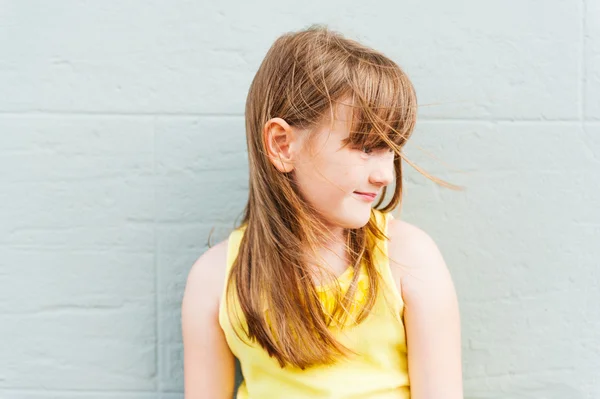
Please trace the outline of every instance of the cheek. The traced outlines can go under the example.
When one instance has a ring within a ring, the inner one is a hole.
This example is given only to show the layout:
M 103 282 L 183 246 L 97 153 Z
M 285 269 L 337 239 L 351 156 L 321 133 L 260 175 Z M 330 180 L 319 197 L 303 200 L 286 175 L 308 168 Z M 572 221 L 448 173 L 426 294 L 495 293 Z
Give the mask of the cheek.
M 357 162 L 350 157 L 344 154 L 337 153 L 333 153 L 328 156 L 320 157 L 313 165 L 320 170 L 322 174 L 337 176 L 344 176 L 348 175 L 348 171 L 356 167 Z
M 296 173 L 299 189 L 309 200 L 323 202 L 339 202 L 343 197 L 351 195 L 353 191 L 364 186 L 366 173 L 365 162 L 356 152 L 346 148 L 340 149 L 335 140 L 329 145 L 317 145 L 315 149 L 304 154 L 298 163 Z
M 364 166 L 359 162 L 353 161 L 346 158 L 332 158 L 325 162 L 313 163 L 307 183 L 311 184 L 314 188 L 316 196 L 320 193 L 325 196 L 333 196 L 338 197 L 350 194 L 359 186 L 363 184 Z

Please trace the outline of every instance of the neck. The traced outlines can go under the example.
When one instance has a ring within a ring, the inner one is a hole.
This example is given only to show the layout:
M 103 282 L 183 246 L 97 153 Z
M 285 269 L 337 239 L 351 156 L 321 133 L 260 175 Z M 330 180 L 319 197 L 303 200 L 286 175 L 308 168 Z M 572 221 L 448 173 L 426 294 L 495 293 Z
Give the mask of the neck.
M 336 274 L 340 274 L 348 265 L 349 262 L 347 252 L 347 246 L 345 229 L 340 227 L 338 228 L 330 228 L 327 235 L 322 238 L 322 243 L 317 250 L 317 259 L 312 260 L 315 264 L 323 266 Z

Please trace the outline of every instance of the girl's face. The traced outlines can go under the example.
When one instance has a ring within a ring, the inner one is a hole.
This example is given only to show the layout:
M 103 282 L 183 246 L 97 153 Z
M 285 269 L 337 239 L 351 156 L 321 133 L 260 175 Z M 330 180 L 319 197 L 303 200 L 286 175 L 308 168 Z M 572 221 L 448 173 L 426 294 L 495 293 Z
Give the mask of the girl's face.
M 336 232 L 341 228 L 360 228 L 368 222 L 375 197 L 381 193 L 382 189 L 394 180 L 394 152 L 390 149 L 353 148 L 351 144 L 344 146 L 343 140 L 349 136 L 351 117 L 351 107 L 340 103 L 336 110 L 334 125 L 328 122 L 316 130 L 310 144 L 304 140 L 303 145 L 297 150 L 293 168 L 298 186 L 305 199 L 312 204 L 324 218 L 326 223 Z M 302 131 L 298 139 L 302 141 Z

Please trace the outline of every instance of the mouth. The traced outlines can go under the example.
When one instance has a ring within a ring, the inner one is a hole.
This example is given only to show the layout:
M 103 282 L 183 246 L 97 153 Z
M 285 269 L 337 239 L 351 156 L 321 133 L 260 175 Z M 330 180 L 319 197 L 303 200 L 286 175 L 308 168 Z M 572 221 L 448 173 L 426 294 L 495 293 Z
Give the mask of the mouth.
M 373 200 L 376 198 L 377 194 L 378 193 L 362 192 L 355 191 L 354 193 L 365 199 L 369 200 Z

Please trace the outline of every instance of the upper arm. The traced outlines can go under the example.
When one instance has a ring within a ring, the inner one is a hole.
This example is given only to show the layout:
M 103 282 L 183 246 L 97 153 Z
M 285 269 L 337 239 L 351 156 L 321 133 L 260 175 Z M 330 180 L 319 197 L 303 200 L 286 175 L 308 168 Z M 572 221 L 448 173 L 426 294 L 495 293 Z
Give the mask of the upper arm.
M 450 273 L 436 244 L 423 230 L 397 219 L 390 222 L 390 259 L 402 265 L 401 282 L 402 297 L 405 303 L 404 318 L 407 341 L 409 376 L 411 384 L 411 398 L 416 399 L 435 399 L 433 398 L 463 399 L 460 324 L 458 301 Z
M 183 297 L 181 311 L 181 315 L 184 361 L 184 385 L 185 399 L 231 399 L 234 391 L 235 368 L 234 357 L 229 348 L 218 322 L 219 296 L 224 283 L 226 244 L 222 243 L 211 248 L 196 261 L 189 272 Z

